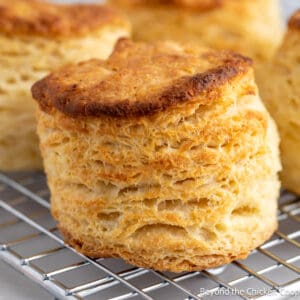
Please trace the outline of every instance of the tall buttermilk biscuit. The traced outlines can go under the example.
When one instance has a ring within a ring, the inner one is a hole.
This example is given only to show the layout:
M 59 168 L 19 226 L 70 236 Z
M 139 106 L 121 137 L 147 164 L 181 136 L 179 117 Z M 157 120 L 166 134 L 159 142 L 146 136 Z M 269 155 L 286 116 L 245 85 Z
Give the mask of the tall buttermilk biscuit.
M 129 28 L 127 20 L 113 9 L 106 6 L 94 5 L 62 5 L 52 4 L 35 0 L 0 0 L 0 131 L 0 170 L 13 170 L 41 168 L 41 160 L 38 147 L 34 114 L 35 104 L 30 95 L 30 87 L 37 80 L 44 76 L 50 71 L 62 65 L 94 57 L 99 58 L 106 58 L 110 54 L 117 39 L 123 36 L 128 36 Z
M 281 47 L 275 56 L 273 61 L 263 68 L 263 72 L 259 72 L 259 82 L 262 97 L 278 125 L 281 136 L 281 149 L 283 168 L 281 175 L 284 187 L 300 195 L 300 103 L 300 9 L 290 19 L 287 33 Z
M 250 60 L 236 54 L 188 47 L 169 42 L 147 45 L 121 40 L 108 60 L 92 60 L 63 68 L 38 82 L 32 88 L 33 96 L 39 104 L 38 119 L 38 130 L 48 181 L 52 194 L 52 211 L 67 241 L 81 252 L 94 257 L 121 257 L 134 264 L 159 270 L 182 271 L 199 270 L 224 264 L 239 258 L 245 258 L 249 252 L 269 238 L 277 226 L 276 217 L 277 198 L 279 190 L 277 175 L 280 165 L 278 156 L 278 138 L 276 128 L 258 97 Z
M 278 0 L 244 0 L 240 1 L 236 0 L 109 0 L 112 4 L 123 9 L 127 13 L 131 20 L 133 25 L 133 37 L 139 41 L 173 40 L 198 43 L 219 49 L 230 49 L 249 56 L 253 58 L 257 64 L 269 59 L 272 56 L 281 40 L 282 32 Z

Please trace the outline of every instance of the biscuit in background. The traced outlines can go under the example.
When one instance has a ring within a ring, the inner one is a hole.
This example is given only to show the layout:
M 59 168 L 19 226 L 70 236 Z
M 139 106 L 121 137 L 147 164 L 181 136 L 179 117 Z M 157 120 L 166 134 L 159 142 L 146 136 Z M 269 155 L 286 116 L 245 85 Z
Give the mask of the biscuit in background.
M 193 42 L 218 49 L 229 49 L 251 57 L 258 64 L 267 60 L 273 55 L 282 38 L 282 28 L 279 3 L 277 0 L 190 0 L 109 0 L 110 3 L 124 10 L 128 15 L 133 25 L 133 38 L 138 41 L 174 40 L 184 42 Z
M 262 67 L 262 69 L 258 74 L 258 81 L 261 95 L 267 107 L 274 118 L 278 125 L 281 137 L 281 154 L 283 166 L 283 170 L 281 174 L 282 183 L 285 188 L 300 195 L 300 9 L 291 18 L 289 22 L 288 29 L 283 42 L 280 48 L 272 61 L 266 65 Z
M 125 17 L 107 6 L 93 5 L 61 5 L 47 3 L 43 1 L 29 0 L 0 0 L 0 170 L 16 170 L 41 168 L 42 164 L 38 146 L 34 114 L 35 104 L 31 97 L 30 90 L 31 85 L 50 71 L 64 64 L 76 62 L 94 57 L 105 58 L 110 54 L 114 45 L 118 38 L 129 34 L 129 25 Z
M 39 104 L 38 117 L 38 129 L 48 182 L 51 192 L 52 211 L 67 242 L 84 254 L 94 257 L 121 257 L 138 266 L 177 272 L 206 269 L 246 257 L 250 251 L 268 239 L 277 227 L 276 210 L 280 185 L 277 176 L 280 166 L 278 147 L 279 141 L 276 127 L 259 98 L 250 60 L 232 52 L 219 52 L 167 42 L 152 44 L 134 43 L 128 40 L 120 40 L 108 61 L 93 60 L 70 66 L 53 73 L 33 86 L 33 95 Z

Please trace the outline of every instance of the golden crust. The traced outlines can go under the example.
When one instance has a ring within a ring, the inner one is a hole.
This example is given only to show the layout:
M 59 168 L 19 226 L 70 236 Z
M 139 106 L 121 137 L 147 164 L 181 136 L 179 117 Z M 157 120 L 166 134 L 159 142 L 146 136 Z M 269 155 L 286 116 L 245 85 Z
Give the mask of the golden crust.
M 8 1 L 4 0 L 0 0 L 0 31 L 9 34 L 19 34 L 47 36 L 59 36 L 63 37 L 83 35 L 93 31 L 98 30 L 105 26 L 110 25 L 114 23 L 129 28 L 129 24 L 124 16 L 108 6 L 92 4 L 86 5 L 75 4 L 73 5 L 60 5 L 37 0 L 14 0 Z
M 151 45 L 134 43 L 127 39 L 120 39 L 113 53 L 107 61 L 93 60 L 66 67 L 37 82 L 32 88 L 33 97 L 38 101 L 41 108 L 46 111 L 54 107 L 67 115 L 76 116 L 95 116 L 106 115 L 118 117 L 125 117 L 149 115 L 167 108 L 175 104 L 191 101 L 200 95 L 206 95 L 204 104 L 212 103 L 217 96 L 217 90 L 227 83 L 250 70 L 252 61 L 242 56 L 229 52 L 217 52 L 203 48 L 195 51 L 187 46 L 182 46 L 169 42 L 164 42 Z M 149 78 L 149 81 L 145 81 L 145 77 Z
M 294 29 L 300 29 L 300 10 L 299 10 L 297 11 L 296 11 L 290 19 L 288 23 L 289 27 L 289 28 Z
M 119 4 L 131 6 L 146 5 L 152 6 L 155 5 L 169 5 L 176 6 L 189 9 L 196 9 L 199 11 L 204 11 L 217 8 L 217 7 L 221 6 L 224 2 L 224 0 L 201 0 L 203 1 L 195 0 L 151 0 L 153 1 L 145 0 L 114 0 L 114 3 Z

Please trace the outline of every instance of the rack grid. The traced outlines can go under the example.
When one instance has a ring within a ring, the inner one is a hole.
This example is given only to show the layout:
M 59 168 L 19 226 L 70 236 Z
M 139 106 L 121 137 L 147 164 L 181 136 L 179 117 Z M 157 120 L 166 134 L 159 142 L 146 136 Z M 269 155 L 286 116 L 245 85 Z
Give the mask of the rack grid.
M 65 244 L 50 213 L 49 194 L 44 174 L 39 172 L 35 173 L 21 172 L 23 173 L 0 173 L 0 258 L 14 267 L 45 288 L 59 299 L 112 299 L 117 300 L 134 298 L 139 299 L 222 299 L 228 297 L 232 299 L 282 299 L 297 295 L 295 299 L 300 299 L 300 198 L 284 191 L 281 195 L 278 216 L 279 228 L 270 240 L 255 250 L 245 261 L 236 261 L 224 267 L 207 271 L 175 274 L 164 272 L 157 272 L 132 266 L 119 259 L 93 259 L 80 254 Z

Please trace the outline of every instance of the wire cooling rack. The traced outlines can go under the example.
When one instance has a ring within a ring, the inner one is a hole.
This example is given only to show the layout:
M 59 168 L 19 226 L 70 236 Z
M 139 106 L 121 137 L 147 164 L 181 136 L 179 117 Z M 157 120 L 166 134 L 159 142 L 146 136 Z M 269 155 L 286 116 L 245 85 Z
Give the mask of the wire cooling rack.
M 117 300 L 134 298 L 139 299 L 157 299 L 161 300 L 192 299 L 247 299 L 281 299 L 297 296 L 293 299 L 300 299 L 300 198 L 286 192 L 282 193 L 278 215 L 279 223 L 279 229 L 270 240 L 251 254 L 247 260 L 234 262 L 223 268 L 198 272 L 176 274 L 157 272 L 132 266 L 119 259 L 92 259 L 77 253 L 70 247 L 64 244 L 63 240 L 49 211 L 49 193 L 46 183 L 45 176 L 41 173 L 22 173 L 8 174 L 0 173 L 0 257 L 5 261 L 48 290 L 56 297 L 60 299 L 112 299 Z

